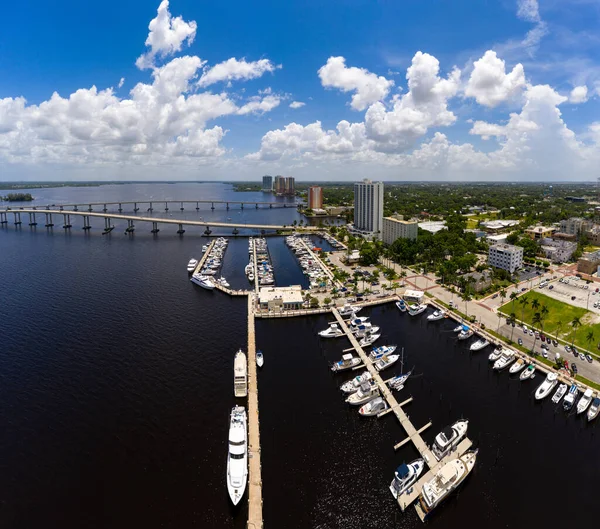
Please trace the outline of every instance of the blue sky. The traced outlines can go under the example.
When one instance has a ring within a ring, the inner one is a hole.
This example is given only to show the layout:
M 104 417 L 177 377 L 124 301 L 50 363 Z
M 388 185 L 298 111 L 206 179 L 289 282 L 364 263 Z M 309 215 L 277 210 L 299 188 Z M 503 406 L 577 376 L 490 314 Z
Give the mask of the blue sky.
M 450 180 L 593 180 L 600 160 L 600 2 L 585 0 L 390 1 L 225 2 L 183 1 L 108 1 L 98 4 L 67 2 L 31 2 L 4 6 L 0 42 L 0 179 L 254 179 L 263 174 L 288 174 L 311 180 L 378 178 L 389 180 L 431 179 Z

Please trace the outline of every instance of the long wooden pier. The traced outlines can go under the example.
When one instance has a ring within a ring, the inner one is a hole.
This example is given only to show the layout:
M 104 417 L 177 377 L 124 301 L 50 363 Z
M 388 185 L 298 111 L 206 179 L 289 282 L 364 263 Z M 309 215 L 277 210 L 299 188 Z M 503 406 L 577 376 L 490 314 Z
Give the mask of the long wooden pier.
M 397 449 L 410 441 L 420 453 L 430 470 L 411 487 L 411 493 L 401 495 L 398 499 L 398 504 L 403 511 L 418 498 L 425 483 L 431 480 L 439 469 L 449 461 L 464 454 L 473 443 L 467 438 L 460 442 L 457 448 L 440 461 L 437 460 L 420 434 L 433 423 L 429 422 L 417 431 L 402 407 L 412 401 L 412 397 L 399 404 L 392 392 L 374 367 L 374 363 L 365 352 L 354 335 L 353 335 L 337 309 L 333 309 L 332 311 L 337 320 L 340 327 L 346 334 L 352 345 L 377 384 L 383 397 L 390 406 L 390 413 L 394 413 L 408 437 L 393 448 Z M 424 521 L 424 514 L 417 505 L 417 515 Z
M 253 294 L 249 294 L 248 300 L 248 425 L 249 482 L 248 486 L 249 490 L 248 501 L 249 505 L 247 529 L 262 529 L 263 525 L 262 503 L 262 489 L 260 439 L 257 376 L 255 331 Z
M 217 240 L 213 240 L 208 246 L 206 251 L 199 261 L 193 273 L 196 274 L 200 272 L 206 261 L 216 241 Z

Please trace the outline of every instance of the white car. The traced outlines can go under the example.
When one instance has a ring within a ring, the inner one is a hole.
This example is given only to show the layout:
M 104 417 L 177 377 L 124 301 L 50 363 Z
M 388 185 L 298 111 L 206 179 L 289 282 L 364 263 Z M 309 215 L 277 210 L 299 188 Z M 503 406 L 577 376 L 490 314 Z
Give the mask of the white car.
M 523 331 L 526 335 L 528 333 L 528 329 L 526 325 L 523 325 Z

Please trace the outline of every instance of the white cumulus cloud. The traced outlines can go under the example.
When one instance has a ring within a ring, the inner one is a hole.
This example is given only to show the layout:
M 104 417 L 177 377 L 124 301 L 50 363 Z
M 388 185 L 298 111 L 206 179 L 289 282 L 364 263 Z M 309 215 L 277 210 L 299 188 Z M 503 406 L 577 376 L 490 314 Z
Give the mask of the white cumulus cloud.
M 363 68 L 351 67 L 345 66 L 345 57 L 330 57 L 325 65 L 318 70 L 318 74 L 321 80 L 322 86 L 329 88 L 337 88 L 345 92 L 355 92 L 352 97 L 351 104 L 352 108 L 360 111 L 365 109 L 371 104 L 386 98 L 390 90 L 394 86 L 394 81 L 389 80 L 382 76 L 378 76 Z
M 259 114 L 268 112 L 279 106 L 281 99 L 275 95 L 268 95 L 262 98 L 258 96 L 250 99 L 250 101 L 237 110 L 237 114 L 242 115 L 252 113 Z
M 136 60 L 136 66 L 141 69 L 151 68 L 154 67 L 154 61 L 156 56 L 163 58 L 174 54 L 181 51 L 183 43 L 191 44 L 195 38 L 197 26 L 195 21 L 185 22 L 181 16 L 173 17 L 169 11 L 169 0 L 163 0 L 160 4 L 157 11 L 157 15 L 149 24 L 149 33 L 145 43 L 150 49 Z
M 306 105 L 304 104 L 306 103 L 298 101 L 294 101 L 290 103 L 289 107 L 293 109 L 298 109 Z
M 542 19 L 540 19 L 538 0 L 518 0 L 517 5 L 517 16 L 522 19 L 531 22 L 538 22 Z
M 505 62 L 497 56 L 495 51 L 487 50 L 483 57 L 476 61 L 472 72 L 465 88 L 465 96 L 472 97 L 480 104 L 489 107 L 495 107 L 501 103 L 514 98 L 522 92 L 526 85 L 526 81 L 523 66 L 519 63 L 513 68 L 511 72 L 506 73 Z
M 122 76 L 118 84 L 118 88 L 121 88 L 123 85 L 125 81 L 125 78 L 123 77 Z
M 231 58 L 206 70 L 201 77 L 198 83 L 199 86 L 204 87 L 211 85 L 218 82 L 227 81 L 249 80 L 258 78 L 268 72 L 272 72 L 281 67 L 273 64 L 270 60 L 262 59 L 252 62 L 247 62 L 245 59 L 239 60 L 235 58 Z
M 574 104 L 578 104 L 587 102 L 588 98 L 588 89 L 586 85 L 574 87 L 570 93 L 569 97 L 569 101 Z

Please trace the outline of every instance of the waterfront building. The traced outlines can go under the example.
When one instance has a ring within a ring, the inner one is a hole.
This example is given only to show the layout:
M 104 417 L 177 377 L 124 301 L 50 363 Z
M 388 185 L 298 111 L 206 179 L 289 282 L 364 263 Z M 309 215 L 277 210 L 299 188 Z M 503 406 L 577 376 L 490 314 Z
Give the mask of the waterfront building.
M 274 180 L 273 189 L 277 195 L 288 195 L 292 196 L 295 195 L 295 177 L 286 177 L 279 175 L 277 175 Z
M 353 231 L 370 238 L 373 237 L 377 238 L 381 236 L 383 220 L 383 210 L 384 188 L 383 182 L 373 182 L 367 178 L 362 181 L 354 184 L 354 220 Z
M 302 308 L 304 300 L 302 293 L 302 287 L 298 284 L 285 287 L 261 287 L 259 293 L 259 304 L 261 309 L 277 311 L 298 309 Z
M 390 217 L 385 217 L 383 220 L 382 239 L 385 244 L 391 245 L 397 238 L 405 238 L 415 240 L 417 239 L 418 231 L 418 221 L 406 221 L 402 215 L 395 214 Z
M 523 261 L 523 248 L 519 246 L 515 246 L 507 244 L 497 244 L 489 248 L 488 262 L 490 266 L 503 269 L 512 273 L 517 269 L 522 267 Z
M 403 295 L 403 298 L 406 302 L 411 303 L 420 303 L 423 299 L 424 295 L 424 291 L 412 290 L 406 290 Z
M 308 208 L 315 210 L 316 209 L 323 209 L 323 191 L 322 187 L 318 186 L 310 186 L 308 189 Z
M 268 175 L 266 175 L 262 177 L 262 191 L 265 192 L 272 192 L 273 190 L 273 177 Z
M 551 237 L 556 230 L 556 228 L 552 227 L 536 226 L 525 230 L 525 234 L 530 238 L 534 240 L 537 240 L 546 238 Z

